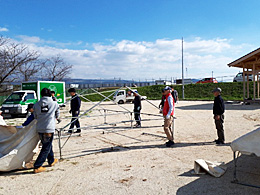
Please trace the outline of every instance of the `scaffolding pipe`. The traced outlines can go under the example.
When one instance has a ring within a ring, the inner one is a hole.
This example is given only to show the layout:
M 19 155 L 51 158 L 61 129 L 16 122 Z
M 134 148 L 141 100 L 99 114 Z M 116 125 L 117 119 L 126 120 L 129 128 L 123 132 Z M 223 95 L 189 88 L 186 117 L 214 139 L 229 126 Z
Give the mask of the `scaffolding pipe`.
M 111 96 L 122 88 L 121 86 L 121 88 L 112 93 L 108 96 L 106 97 L 102 100 L 96 104 L 86 111 L 81 115 L 75 118 L 76 119 L 72 121 L 59 130 L 60 132 L 64 130 L 66 128 L 71 124 L 75 122 L 77 120 L 83 116 L 88 113 L 97 106 L 101 104 L 101 103 L 107 99 L 109 99 L 110 95 Z M 62 153 L 62 149 L 65 145 L 71 136 L 69 136 L 61 148 L 59 145 L 60 149 L 60 156 L 62 156 L 61 151 Z M 58 134 L 60 138 L 60 136 L 62 135 Z
M 122 108 L 128 111 L 128 112 L 132 112 L 131 111 L 118 104 L 119 103 L 115 102 L 109 98 L 108 98 L 110 101 Z M 94 89 L 92 89 L 93 91 L 97 93 L 103 97 L 107 97 L 105 96 L 99 92 Z M 118 89 L 117 91 L 119 91 Z M 120 89 L 121 89 L 121 88 L 120 87 Z
M 160 108 L 159 108 L 154 104 L 151 102 L 146 98 L 147 99 L 143 99 L 145 100 L 149 103 L 155 107 L 160 110 Z M 126 88 L 132 91 L 135 91 L 130 88 L 130 87 L 126 86 Z M 139 93 L 138 95 L 141 97 L 141 95 Z

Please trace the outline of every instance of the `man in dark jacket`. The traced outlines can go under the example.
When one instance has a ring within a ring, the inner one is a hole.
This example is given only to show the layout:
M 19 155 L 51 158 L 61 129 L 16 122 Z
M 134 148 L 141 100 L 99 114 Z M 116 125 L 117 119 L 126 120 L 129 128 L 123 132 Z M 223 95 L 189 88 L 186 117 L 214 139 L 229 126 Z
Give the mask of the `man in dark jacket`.
M 76 121 L 75 119 L 79 116 L 80 112 L 81 100 L 77 94 L 76 95 L 76 91 L 75 88 L 71 88 L 67 91 L 70 93 L 71 97 L 72 97 L 70 107 L 71 105 L 71 110 L 69 111 L 72 115 L 72 120 L 70 121 L 74 123 L 71 123 L 70 128 L 71 130 L 68 131 L 68 133 L 72 133 L 73 131 L 74 126 L 78 127 L 77 128 L 77 131 L 73 133 L 81 133 L 80 124 L 78 118 Z
M 215 140 L 216 144 L 224 144 L 225 139 L 224 134 L 224 130 L 223 126 L 224 120 L 224 116 L 225 108 L 224 101 L 221 96 L 221 89 L 219 88 L 217 88 L 213 90 L 213 93 L 215 97 L 214 102 L 213 111 L 215 123 L 217 131 L 218 138 L 219 139 Z
M 134 112 L 136 123 L 135 127 L 140 128 L 141 126 L 141 120 L 140 113 L 142 108 L 141 103 L 141 98 L 137 91 L 133 91 L 135 97 L 133 102 L 134 104 Z

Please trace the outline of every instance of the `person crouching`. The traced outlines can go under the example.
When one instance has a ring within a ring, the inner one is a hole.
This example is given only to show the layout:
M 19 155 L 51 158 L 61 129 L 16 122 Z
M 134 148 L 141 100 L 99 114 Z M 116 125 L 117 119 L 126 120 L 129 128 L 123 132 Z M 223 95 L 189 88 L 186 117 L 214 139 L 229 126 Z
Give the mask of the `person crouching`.
M 175 144 L 174 141 L 174 136 L 172 130 L 172 126 L 174 111 L 174 101 L 171 92 L 171 88 L 168 86 L 167 85 L 164 89 L 165 101 L 163 109 L 164 125 L 164 129 L 165 133 L 167 136 L 168 142 L 166 142 L 166 147 L 170 147 Z

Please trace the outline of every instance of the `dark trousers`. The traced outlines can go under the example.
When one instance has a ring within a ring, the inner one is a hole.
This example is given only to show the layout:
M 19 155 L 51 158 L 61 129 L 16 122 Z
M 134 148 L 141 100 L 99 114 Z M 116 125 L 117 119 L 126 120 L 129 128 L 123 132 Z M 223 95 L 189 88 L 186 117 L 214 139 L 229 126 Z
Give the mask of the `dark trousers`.
M 80 124 L 78 119 L 75 121 L 74 120 L 79 116 L 79 110 L 76 114 L 76 111 L 72 111 L 72 116 L 71 123 L 72 121 L 74 121 L 73 124 L 72 122 L 70 126 L 70 129 L 73 129 L 75 125 L 77 128 L 77 130 L 80 130 Z
M 141 122 L 140 111 L 134 111 L 135 113 L 135 119 L 137 124 L 140 125 L 141 125 Z
M 54 156 L 52 148 L 52 144 L 53 138 L 54 133 L 39 133 L 39 137 L 41 141 L 42 145 L 42 148 L 39 155 L 34 164 L 34 168 L 36 169 L 42 166 L 46 159 L 48 160 L 48 164 L 51 165 L 54 161 Z
M 225 140 L 224 133 L 224 129 L 223 125 L 224 121 L 224 115 L 220 115 L 220 119 L 218 120 L 216 120 L 216 116 L 214 117 L 215 119 L 215 123 L 217 131 L 218 139 L 219 141 L 224 142 Z

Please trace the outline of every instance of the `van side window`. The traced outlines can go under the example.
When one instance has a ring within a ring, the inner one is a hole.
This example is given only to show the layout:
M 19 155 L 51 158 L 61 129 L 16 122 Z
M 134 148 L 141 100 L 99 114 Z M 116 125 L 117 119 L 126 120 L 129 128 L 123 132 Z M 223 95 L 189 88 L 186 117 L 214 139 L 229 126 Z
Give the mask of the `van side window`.
M 28 93 L 25 98 L 26 100 L 31 99 L 35 99 L 34 94 L 35 93 Z
M 125 95 L 124 94 L 124 92 L 122 91 L 120 92 L 118 92 L 117 96 Z

